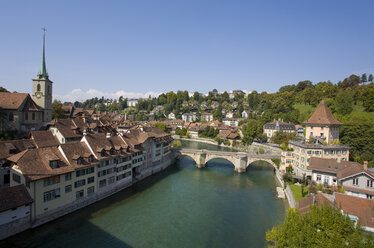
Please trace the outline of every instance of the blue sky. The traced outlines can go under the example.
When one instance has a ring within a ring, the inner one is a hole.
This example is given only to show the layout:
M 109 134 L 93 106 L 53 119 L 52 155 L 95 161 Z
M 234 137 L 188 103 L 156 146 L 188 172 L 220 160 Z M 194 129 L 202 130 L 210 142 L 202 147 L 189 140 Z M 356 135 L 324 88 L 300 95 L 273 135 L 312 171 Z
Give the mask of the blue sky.
M 321 0 L 307 1 L 238 1 L 202 0 L 146 1 L 2 1 L 0 7 L 0 85 L 13 91 L 30 92 L 32 80 L 40 69 L 42 32 L 40 27 L 47 26 L 47 68 L 54 85 L 54 96 L 62 100 L 72 100 L 95 96 L 139 96 L 180 89 L 184 90 L 206 92 L 214 88 L 220 91 L 238 89 L 275 92 L 282 85 L 308 79 L 314 82 L 329 80 L 336 82 L 351 74 L 374 73 L 374 20 L 373 15 L 374 1 Z

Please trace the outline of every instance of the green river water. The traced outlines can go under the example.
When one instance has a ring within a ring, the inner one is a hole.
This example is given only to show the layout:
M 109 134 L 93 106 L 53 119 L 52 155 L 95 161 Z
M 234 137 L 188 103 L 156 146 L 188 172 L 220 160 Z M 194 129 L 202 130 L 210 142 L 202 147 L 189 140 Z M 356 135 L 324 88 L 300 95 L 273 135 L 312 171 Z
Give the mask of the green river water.
M 14 236 L 0 243 L 0 247 L 62 247 L 67 248 L 104 247 L 265 247 L 265 232 L 273 226 L 282 222 L 285 216 L 286 201 L 276 198 L 276 182 L 272 167 L 264 162 L 256 162 L 251 165 L 245 174 L 238 174 L 234 172 L 234 166 L 226 160 L 216 159 L 209 161 L 206 168 L 196 169 L 194 161 L 190 158 L 186 157 L 171 166 L 166 170 L 150 177 L 130 188 L 92 205 L 39 227 Z M 183 147 L 217 150 L 230 150 L 212 145 L 187 141 L 182 141 Z

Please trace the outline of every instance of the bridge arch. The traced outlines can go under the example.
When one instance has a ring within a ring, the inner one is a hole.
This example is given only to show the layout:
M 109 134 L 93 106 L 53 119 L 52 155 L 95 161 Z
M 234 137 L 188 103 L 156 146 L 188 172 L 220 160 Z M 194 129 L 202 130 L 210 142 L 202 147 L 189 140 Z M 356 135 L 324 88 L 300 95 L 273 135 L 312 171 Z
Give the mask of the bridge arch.
M 231 167 L 235 168 L 235 163 L 229 159 L 222 157 L 217 156 L 217 157 L 210 158 L 209 160 L 206 160 L 204 167 L 207 167 L 208 163 L 212 161 L 213 160 L 221 160 L 229 163 Z
M 276 169 L 277 169 L 277 165 L 270 159 L 262 158 L 248 158 L 247 168 L 252 164 L 255 162 L 266 162 L 271 165 Z

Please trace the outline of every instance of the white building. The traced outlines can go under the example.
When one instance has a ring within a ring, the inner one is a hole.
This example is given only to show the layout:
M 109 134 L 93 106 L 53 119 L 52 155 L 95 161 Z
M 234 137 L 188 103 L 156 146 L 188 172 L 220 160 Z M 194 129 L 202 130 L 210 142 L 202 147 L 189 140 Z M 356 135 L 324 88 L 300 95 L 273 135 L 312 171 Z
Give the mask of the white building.
M 202 113 L 201 116 L 201 121 L 205 121 L 208 122 L 213 121 L 213 114 L 211 113 Z
M 175 114 L 171 112 L 168 116 L 168 119 L 171 120 L 175 120 L 176 118 Z
M 130 99 L 127 101 L 127 105 L 130 107 L 135 107 L 137 105 L 138 101 L 138 99 Z
M 296 132 L 295 125 L 296 124 L 290 123 L 286 123 L 281 120 L 276 120 L 278 121 L 273 120 L 275 121 L 267 123 L 263 126 L 264 133 L 268 138 L 269 139 L 277 132 L 285 132 L 289 133 Z
M 197 118 L 196 117 L 196 113 L 194 112 L 190 112 L 192 113 L 186 113 L 182 114 L 182 117 L 183 121 L 188 122 L 195 122 Z

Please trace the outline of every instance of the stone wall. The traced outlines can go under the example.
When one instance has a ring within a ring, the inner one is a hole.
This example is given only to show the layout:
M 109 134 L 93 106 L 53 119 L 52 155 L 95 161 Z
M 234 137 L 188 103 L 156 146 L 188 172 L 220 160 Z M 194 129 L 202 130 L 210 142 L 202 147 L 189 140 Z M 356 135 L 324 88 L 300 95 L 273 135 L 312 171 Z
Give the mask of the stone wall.
M 28 229 L 31 227 L 31 223 L 30 216 L 26 216 L 26 217 L 21 218 L 11 222 L 1 225 L 0 226 L 0 240 L 4 239 L 8 237 L 16 234 L 23 231 Z
M 251 153 L 258 153 L 260 148 L 261 148 L 264 150 L 264 154 L 268 154 L 279 155 L 280 157 L 282 149 L 281 148 L 275 145 L 267 144 L 266 143 L 264 144 L 253 142 L 248 148 L 248 152 Z

